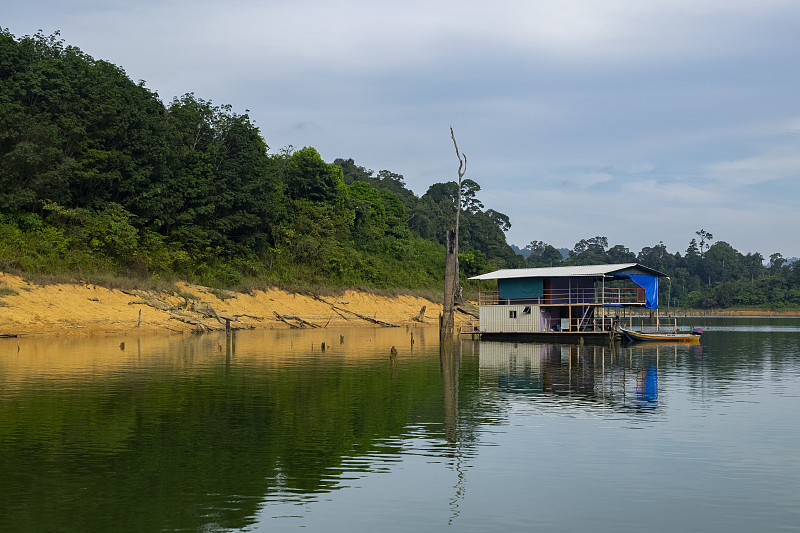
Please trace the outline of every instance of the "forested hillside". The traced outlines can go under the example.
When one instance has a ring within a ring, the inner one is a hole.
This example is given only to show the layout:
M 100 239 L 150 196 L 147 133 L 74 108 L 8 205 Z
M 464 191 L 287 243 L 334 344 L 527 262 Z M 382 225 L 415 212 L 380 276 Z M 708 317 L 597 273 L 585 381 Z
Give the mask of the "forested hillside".
M 185 280 L 218 287 L 235 288 L 259 283 L 304 286 L 358 287 L 441 290 L 444 273 L 444 232 L 454 226 L 459 192 L 456 181 L 434 183 L 419 197 L 405 185 L 403 176 L 388 170 L 372 171 L 343 156 L 329 164 L 313 147 L 271 149 L 249 117 L 191 94 L 164 102 L 142 83 L 133 83 L 121 68 L 89 56 L 53 36 L 39 34 L 17 39 L 6 30 L 0 30 L 0 269 L 13 272 L 84 279 Z M 626 262 L 639 262 L 670 275 L 671 282 L 661 284 L 662 300 L 682 307 L 800 306 L 800 262 L 789 264 L 778 252 L 770 255 L 768 267 L 760 253 L 743 254 L 701 229 L 683 254 L 668 252 L 663 242 L 635 253 L 622 245 L 609 246 L 605 236 L 580 240 L 565 258 L 561 250 L 541 241 L 530 242 L 523 258 L 508 245 L 504 234 L 512 225 L 507 215 L 481 204 L 479 183 L 467 178 L 461 184 L 460 267 L 464 277 L 499 268 Z
M 412 288 L 440 288 L 445 258 L 440 236 L 455 221 L 457 186 L 454 182 L 434 184 L 420 199 L 406 187 L 402 176 L 382 169 L 377 175 L 346 158 L 327 164 L 313 147 L 271 150 L 248 117 L 188 93 L 166 105 L 142 83 L 134 84 L 120 67 L 92 58 L 54 36 L 38 35 L 17 39 L 5 30 L 0 35 L 0 261 L 3 269 L 31 273 L 64 274 L 77 276 L 120 275 L 140 278 L 179 277 L 211 285 L 234 286 L 250 280 L 279 283 Z M 483 207 L 476 198 L 477 182 L 467 183 L 462 228 L 463 266 L 467 275 L 486 267 L 521 266 L 525 261 L 507 246 L 503 232 L 510 225 L 507 216 Z

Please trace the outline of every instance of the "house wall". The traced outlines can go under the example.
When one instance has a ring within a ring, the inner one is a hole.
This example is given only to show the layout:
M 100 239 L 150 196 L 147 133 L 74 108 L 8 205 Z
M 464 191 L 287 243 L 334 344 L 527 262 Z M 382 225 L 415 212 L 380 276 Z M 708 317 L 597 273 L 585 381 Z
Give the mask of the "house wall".
M 480 331 L 488 333 L 510 333 L 521 332 L 530 333 L 543 331 L 541 310 L 539 306 L 531 305 L 493 305 L 480 307 L 479 314 Z M 530 309 L 527 314 L 524 309 Z

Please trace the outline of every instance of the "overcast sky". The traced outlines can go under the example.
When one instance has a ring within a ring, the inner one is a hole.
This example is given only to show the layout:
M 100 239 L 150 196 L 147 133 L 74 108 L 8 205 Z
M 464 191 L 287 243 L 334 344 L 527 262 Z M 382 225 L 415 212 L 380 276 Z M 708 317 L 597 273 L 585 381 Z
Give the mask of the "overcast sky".
M 683 251 L 701 228 L 740 251 L 800 257 L 800 2 L 796 0 L 676 0 L 440 1 L 322 0 L 209 2 L 205 0 L 29 0 L 7 3 L 0 12 L 0 25 L 18 37 L 59 30 L 65 43 L 122 67 L 133 81 L 142 80 L 166 102 L 188 92 L 217 104 L 231 104 L 235 112 L 249 114 L 274 152 L 286 146 L 314 146 L 329 163 L 341 156 L 375 171 L 386 169 L 403 175 L 409 188 L 421 196 L 432 183 L 457 179 L 458 163 L 448 129 L 453 126 L 460 150 L 468 157 L 467 177 L 479 182 L 484 205 L 511 216 L 508 241 L 522 247 L 534 239 L 571 249 L 578 240 L 601 235 L 636 252 L 663 240 L 670 252 Z

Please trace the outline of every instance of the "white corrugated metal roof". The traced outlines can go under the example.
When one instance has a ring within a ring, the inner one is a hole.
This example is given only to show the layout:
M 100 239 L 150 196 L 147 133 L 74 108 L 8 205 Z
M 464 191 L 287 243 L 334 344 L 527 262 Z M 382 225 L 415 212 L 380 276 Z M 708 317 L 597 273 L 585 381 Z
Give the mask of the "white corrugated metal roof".
M 590 265 L 557 267 L 514 269 L 505 269 L 468 278 L 474 280 L 507 279 L 533 277 L 541 278 L 550 277 L 589 277 L 602 276 L 623 270 L 635 267 L 651 272 L 657 272 L 653 270 L 635 263 L 627 263 L 623 264 L 612 264 Z

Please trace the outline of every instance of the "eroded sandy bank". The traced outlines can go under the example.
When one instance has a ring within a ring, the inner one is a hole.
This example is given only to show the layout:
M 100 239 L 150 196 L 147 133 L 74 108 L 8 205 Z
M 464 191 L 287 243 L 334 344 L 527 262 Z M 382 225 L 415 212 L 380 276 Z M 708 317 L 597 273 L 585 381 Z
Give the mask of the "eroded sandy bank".
M 414 296 L 387 297 L 358 291 L 347 291 L 339 296 L 319 298 L 272 289 L 249 294 L 212 291 L 205 287 L 179 283 L 177 293 L 124 291 L 83 284 L 34 285 L 17 276 L 0 273 L 0 289 L 5 289 L 0 297 L 0 335 L 64 335 L 116 333 L 124 331 L 157 332 L 187 332 L 225 329 L 228 319 L 233 329 L 347 326 L 378 326 L 382 323 L 396 325 L 431 325 L 436 323 L 443 306 L 423 298 Z M 424 322 L 413 321 L 424 305 L 426 309 Z

